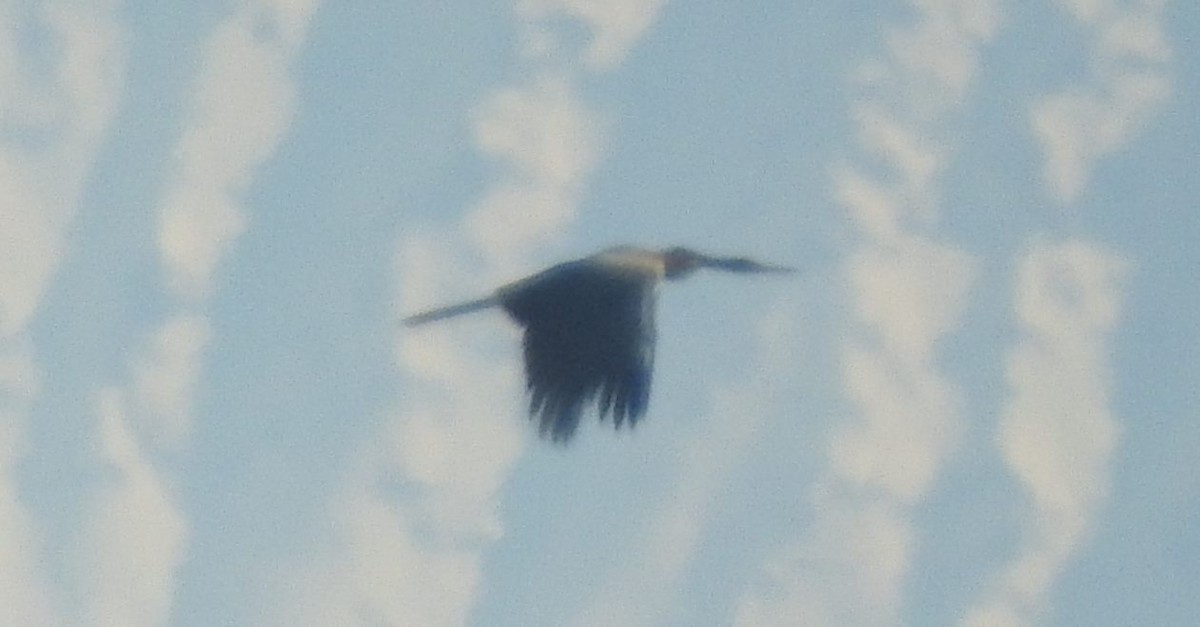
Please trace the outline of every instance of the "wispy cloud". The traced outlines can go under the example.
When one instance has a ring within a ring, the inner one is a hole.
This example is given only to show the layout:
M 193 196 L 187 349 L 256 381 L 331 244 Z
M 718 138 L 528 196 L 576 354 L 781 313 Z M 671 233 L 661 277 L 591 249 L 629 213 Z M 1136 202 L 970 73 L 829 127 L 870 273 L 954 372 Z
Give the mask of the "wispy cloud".
M 596 118 L 581 101 L 573 84 L 563 77 L 539 77 L 529 85 L 504 89 L 489 98 L 474 116 L 477 142 L 481 151 L 509 166 L 506 176 L 495 184 L 465 218 L 464 225 L 470 241 L 490 261 L 503 266 L 516 255 L 526 255 L 537 246 L 544 245 L 569 225 L 584 184 L 598 157 L 600 135 Z
M 1107 493 L 1111 455 L 1119 439 L 1119 426 L 1110 407 L 1109 335 L 1118 321 L 1127 264 L 1114 254 L 1078 240 L 1059 243 L 1037 242 L 1021 261 L 1017 277 L 1016 309 L 1024 337 L 1008 356 L 1006 374 L 1013 395 L 1000 420 L 999 444 L 1004 460 L 1029 493 L 1032 505 L 1031 520 L 1016 558 L 1004 569 L 989 598 L 968 613 L 965 625 L 1015 625 L 1044 623 L 1049 594 L 1064 565 L 1084 545 L 1096 514 Z
M 9 3 L 0 8 L 0 199 L 0 314 L 0 563 L 0 623 L 55 625 L 61 614 L 41 568 L 39 533 L 20 496 L 13 469 L 25 452 L 24 426 L 30 406 L 39 392 L 42 375 L 34 357 L 36 349 L 24 334 L 65 254 L 66 233 L 75 215 L 84 184 L 117 107 L 124 82 L 126 35 L 118 20 L 117 7 L 108 2 L 42 3 L 27 9 Z
M 557 16 L 566 16 L 582 20 L 592 33 L 592 38 L 584 57 L 587 66 L 594 71 L 612 70 L 619 65 L 637 42 L 654 23 L 667 0 L 519 0 L 517 7 L 518 13 L 528 21 L 523 32 L 527 54 L 538 56 L 549 53 L 559 47 L 554 29 L 542 22 Z
M 914 532 L 905 512 L 885 500 L 833 492 L 833 485 L 825 484 L 813 494 L 811 504 L 821 513 L 801 541 L 794 543 L 767 564 L 763 573 L 764 582 L 742 600 L 734 623 L 740 627 L 807 625 L 883 625 L 897 623 L 896 610 L 900 602 L 901 582 L 909 567 L 914 540 Z
M 519 414 L 517 369 L 494 365 L 481 350 L 464 347 L 489 345 L 484 338 L 453 328 L 435 328 L 403 336 L 397 348 L 399 363 L 411 376 L 404 404 L 359 456 L 371 461 L 351 477 L 344 519 L 358 521 L 344 526 L 345 542 L 356 559 L 350 571 L 361 601 L 386 620 L 405 621 L 420 615 L 428 625 L 460 625 L 473 605 L 480 573 L 480 549 L 502 534 L 497 508 L 499 490 L 522 449 L 524 423 L 512 417 Z M 396 260 L 405 309 L 419 295 L 425 305 L 435 302 L 438 294 L 455 293 L 445 282 L 470 276 L 460 261 L 468 250 L 482 256 L 491 268 L 490 281 L 522 265 L 530 250 L 545 244 L 570 223 L 579 191 L 595 157 L 594 126 L 567 81 L 538 79 L 528 86 L 503 89 L 487 101 L 474 116 L 479 150 L 507 165 L 507 172 L 462 219 L 462 230 L 435 240 L 420 236 L 408 236 Z M 380 490 L 380 483 L 405 485 L 400 494 Z M 487 287 L 477 276 L 473 282 L 481 290 Z
M 929 493 L 957 439 L 960 422 L 958 392 L 937 366 L 936 346 L 958 326 L 974 276 L 972 256 L 932 236 L 938 213 L 938 185 L 954 146 L 943 129 L 964 101 L 975 80 L 980 47 L 997 32 L 1000 17 L 995 3 L 984 0 L 969 2 L 920 2 L 912 25 L 888 30 L 885 57 L 863 64 L 854 75 L 866 95 L 852 106 L 863 157 L 831 169 L 835 196 L 858 227 L 862 241 L 848 259 L 844 273 L 855 318 L 842 347 L 842 373 L 846 395 L 859 413 L 834 431 L 827 448 L 828 464 L 810 499 L 817 516 L 812 525 L 764 567 L 764 581 L 745 594 L 736 616 L 739 625 L 834 624 L 893 624 L 899 621 L 905 577 L 910 569 L 916 534 L 909 511 Z
M 40 542 L 35 523 L 21 500 L 14 472 L 17 463 L 25 452 L 24 423 L 28 410 L 40 387 L 40 375 L 27 342 L 6 338 L 0 344 L 0 560 L 5 566 L 0 569 L 0 623 L 15 625 L 27 624 L 52 626 L 59 624 L 57 613 L 53 606 L 46 579 L 40 567 Z
M 164 470 L 149 460 L 168 458 L 186 444 L 194 416 L 194 394 L 212 332 L 206 313 L 208 298 L 217 287 L 220 264 L 245 226 L 242 198 L 260 165 L 273 154 L 291 122 L 296 89 L 290 70 L 317 2 L 313 1 L 248 1 L 239 4 L 204 42 L 198 76 L 190 91 L 191 100 L 159 212 L 158 246 L 168 292 L 174 297 L 176 309 L 143 337 L 141 350 L 133 357 L 127 386 L 106 390 L 99 399 L 100 461 L 110 471 L 91 506 L 78 560 L 84 597 L 83 618 L 86 624 L 155 625 L 165 623 L 173 601 L 176 573 L 186 548 L 189 523 L 175 507 Z
M 425 329 L 399 337 L 396 363 L 408 375 L 403 400 L 357 457 L 362 463 L 347 475 L 346 491 L 332 505 L 349 562 L 333 555 L 317 559 L 305 582 L 338 563 L 353 584 L 349 589 L 333 587 L 321 602 L 312 602 L 313 613 L 404 624 L 452 625 L 464 622 L 475 602 L 480 584 L 482 550 L 503 533 L 498 511 L 499 490 L 519 457 L 527 434 L 520 413 L 518 369 L 512 364 L 498 366 L 482 351 L 493 343 L 468 325 Z M 517 8 L 518 32 L 536 58 L 538 69 L 526 68 L 525 76 L 489 95 L 472 113 L 477 150 L 500 163 L 503 171 L 453 228 L 405 235 L 397 254 L 398 302 L 401 314 L 469 289 L 485 290 L 527 268 L 533 255 L 559 239 L 574 219 L 577 204 L 600 153 L 602 126 L 580 96 L 576 78 L 581 62 L 563 51 L 555 28 L 542 20 L 556 13 L 579 17 L 595 36 L 582 64 L 585 70 L 611 69 L 651 21 L 658 3 L 586 3 L 523 2 Z M 465 265 L 466 258 L 483 259 L 486 271 Z
M 619 625 L 656 625 L 673 623 L 684 578 L 701 542 L 710 514 L 730 475 L 743 460 L 772 411 L 772 399 L 778 394 L 780 374 L 793 369 L 797 331 L 795 319 L 781 305 L 762 319 L 756 348 L 761 360 L 752 370 L 758 374 L 738 383 L 713 391 L 711 415 L 699 422 L 708 426 L 695 434 L 678 453 L 675 474 L 665 491 L 669 497 L 646 525 L 647 530 L 633 550 L 631 558 L 608 576 L 598 588 L 591 602 L 583 607 L 571 624 L 580 627 Z
M 7 337 L 21 330 L 36 310 L 42 294 L 62 257 L 63 235 L 75 214 L 82 185 L 119 102 L 125 64 L 125 34 L 108 2 L 84 3 L 47 3 L 34 12 L 0 9 L 0 121 L 5 132 L 0 140 L 0 194 L 6 200 L 0 210 L 0 239 L 0 337 Z M 19 42 L 40 39 L 34 34 L 47 37 L 45 46 L 20 47 Z
M 142 356 L 133 366 L 133 398 L 148 438 L 159 448 L 172 449 L 180 445 L 189 433 L 193 418 L 194 395 L 201 369 L 203 352 L 211 337 L 210 325 L 203 316 L 191 314 L 178 314 L 159 327 L 150 338 Z
M 1120 428 L 1108 401 L 1111 387 L 1107 354 L 1109 335 L 1117 322 L 1128 263 L 1102 246 L 1076 239 L 1056 242 L 1038 239 L 1019 261 L 1015 313 L 1026 335 L 1009 355 L 1006 371 L 1012 394 L 999 428 L 999 445 L 1006 463 L 1032 496 L 1031 519 L 1016 557 L 1001 571 L 987 596 L 966 612 L 964 625 L 1023 625 L 1043 622 L 1053 587 L 1064 567 L 1083 546 L 1106 495 L 1112 450 L 1118 445 Z M 1049 195 L 1062 203 L 1076 203 L 1085 190 L 1096 162 L 1124 148 L 1171 94 L 1171 52 L 1163 31 L 1163 2 L 1110 3 L 1091 0 L 1061 1 L 1061 6 L 1089 32 L 1089 80 L 1039 100 L 1030 110 L 1030 119 L 1044 150 L 1044 179 Z
M 217 26 L 205 43 L 198 77 L 191 91 L 190 111 L 176 149 L 172 172 L 159 212 L 158 244 L 166 281 L 180 308 L 149 336 L 134 373 L 139 414 L 155 422 L 146 426 L 160 444 L 176 444 L 190 430 L 191 399 L 210 333 L 204 310 L 207 299 L 214 288 L 218 266 L 246 225 L 242 198 L 258 167 L 274 153 L 292 120 L 296 93 L 291 67 L 317 4 L 316 0 L 248 0 Z
M 150 461 L 131 431 L 124 399 L 119 389 L 107 389 L 100 393 L 95 408 L 99 418 L 97 448 L 102 484 L 90 497 L 87 518 L 79 546 L 78 573 L 82 603 L 80 625 L 151 626 L 165 624 L 174 594 L 175 571 L 182 561 L 188 528 L 169 495 L 160 472 Z
M 347 489 L 329 504 L 329 512 L 338 540 L 328 551 L 313 556 L 313 565 L 296 573 L 285 573 L 262 622 L 271 625 L 465 625 L 480 586 L 482 548 L 498 537 L 500 530 L 495 510 L 497 465 L 513 458 L 520 445 L 512 429 L 495 420 L 504 433 L 469 422 L 450 434 L 439 427 L 456 418 L 452 415 L 418 416 L 406 421 L 396 420 L 370 444 L 363 447 L 347 477 Z M 488 398 L 486 390 L 466 416 L 481 416 Z
M 1171 51 L 1164 33 L 1163 18 L 1164 1 L 1153 0 L 1117 3 L 1094 0 L 1063 0 L 1059 2 L 1076 21 L 1089 30 L 1089 76 L 1087 80 L 1040 99 L 1031 108 L 1032 126 L 1042 145 L 1045 157 L 1044 176 L 1054 198 L 1063 203 L 1076 202 L 1087 184 L 1097 161 L 1118 151 L 1129 142 L 1171 95 L 1170 65 Z
M 175 172 L 161 210 L 159 243 L 173 291 L 183 299 L 202 299 L 211 291 L 216 267 L 245 226 L 240 200 L 256 169 L 273 153 L 292 120 L 296 88 L 289 68 L 303 40 L 306 24 L 317 4 L 315 0 L 285 1 L 246 1 L 218 26 L 205 45 L 199 77 L 193 89 L 192 111 L 176 150 Z
M 399 364 L 411 376 L 403 405 L 359 457 L 373 462 L 351 478 L 345 518 L 360 521 L 342 528 L 355 561 L 352 572 L 360 600 L 385 620 L 404 622 L 418 615 L 429 625 L 460 625 L 474 603 L 481 564 L 480 550 L 502 534 L 498 513 L 498 491 L 520 453 L 526 436 L 519 412 L 517 368 L 493 364 L 481 348 L 491 343 L 468 329 L 446 327 L 405 334 L 397 347 Z M 435 241 L 425 236 L 407 236 L 397 259 L 403 307 L 407 311 L 418 291 L 425 306 L 435 302 L 438 294 L 459 293 L 443 281 L 469 276 L 461 261 L 469 251 L 484 258 L 490 268 L 484 279 L 492 281 L 525 265 L 530 251 L 546 244 L 570 224 L 580 189 L 596 155 L 595 127 L 567 81 L 537 79 L 531 85 L 500 90 L 475 114 L 476 136 L 481 151 L 504 162 L 508 171 L 463 218 L 461 231 L 446 233 Z M 380 489 L 380 483 L 404 485 L 399 494 Z M 471 283 L 481 290 L 490 287 L 476 277 Z

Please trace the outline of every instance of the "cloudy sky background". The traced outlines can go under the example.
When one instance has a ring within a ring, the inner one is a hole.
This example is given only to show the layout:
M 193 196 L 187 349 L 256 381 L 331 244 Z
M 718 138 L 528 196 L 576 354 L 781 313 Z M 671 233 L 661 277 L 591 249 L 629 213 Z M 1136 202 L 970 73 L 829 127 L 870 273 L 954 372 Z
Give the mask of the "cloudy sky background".
M 1200 4 L 1159 0 L 761 2 L 594 0 L 441 3 L 242 0 L 181 6 L 108 0 L 48 0 L 0 4 L 0 607 L 0 625 L 1004 625 L 1191 624 L 1200 619 L 1200 414 L 1200 290 L 1196 289 L 1200 144 Z M 589 423 L 568 448 L 541 442 L 524 418 L 517 331 L 497 312 L 411 331 L 396 326 L 403 314 L 472 297 L 547 265 L 621 242 L 750 254 L 804 269 L 796 278 L 750 280 L 702 274 L 661 293 L 656 381 L 648 418 L 632 434 Z

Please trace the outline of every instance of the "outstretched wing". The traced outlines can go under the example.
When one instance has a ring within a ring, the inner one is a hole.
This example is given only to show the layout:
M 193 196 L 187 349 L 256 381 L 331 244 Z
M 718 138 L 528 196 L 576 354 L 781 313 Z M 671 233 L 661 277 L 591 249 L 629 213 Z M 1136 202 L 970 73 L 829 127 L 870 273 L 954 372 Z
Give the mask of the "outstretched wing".
M 618 428 L 627 420 L 632 427 L 645 412 L 649 400 L 655 338 L 654 319 L 655 278 L 635 271 L 616 269 L 586 259 L 555 266 L 541 273 L 500 289 L 497 293 L 502 305 L 524 329 L 524 354 L 531 418 L 538 420 L 540 433 L 557 441 L 567 441 L 577 429 L 583 409 L 595 399 L 601 421 L 609 414 Z
M 416 326 L 488 308 L 498 304 L 495 295 L 455 305 L 443 307 L 406 317 L 401 321 L 407 326 Z

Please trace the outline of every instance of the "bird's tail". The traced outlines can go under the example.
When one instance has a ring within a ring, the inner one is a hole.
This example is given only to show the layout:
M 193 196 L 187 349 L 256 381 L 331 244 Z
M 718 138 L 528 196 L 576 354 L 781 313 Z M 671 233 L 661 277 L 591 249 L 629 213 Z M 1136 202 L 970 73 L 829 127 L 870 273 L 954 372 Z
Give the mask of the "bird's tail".
M 439 308 L 407 317 L 403 319 L 403 324 L 410 327 L 488 308 L 497 305 L 500 301 L 494 296 L 487 297 L 451 306 Z

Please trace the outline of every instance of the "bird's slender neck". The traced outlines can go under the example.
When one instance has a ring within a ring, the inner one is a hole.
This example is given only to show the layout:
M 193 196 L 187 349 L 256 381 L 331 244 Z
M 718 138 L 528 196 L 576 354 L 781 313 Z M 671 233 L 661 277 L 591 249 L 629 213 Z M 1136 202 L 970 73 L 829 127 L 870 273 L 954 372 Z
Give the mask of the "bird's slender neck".
M 700 253 L 683 248 L 673 248 L 665 251 L 661 256 L 664 269 L 664 277 L 668 280 L 677 280 L 687 277 L 697 269 L 706 265 L 708 258 Z

